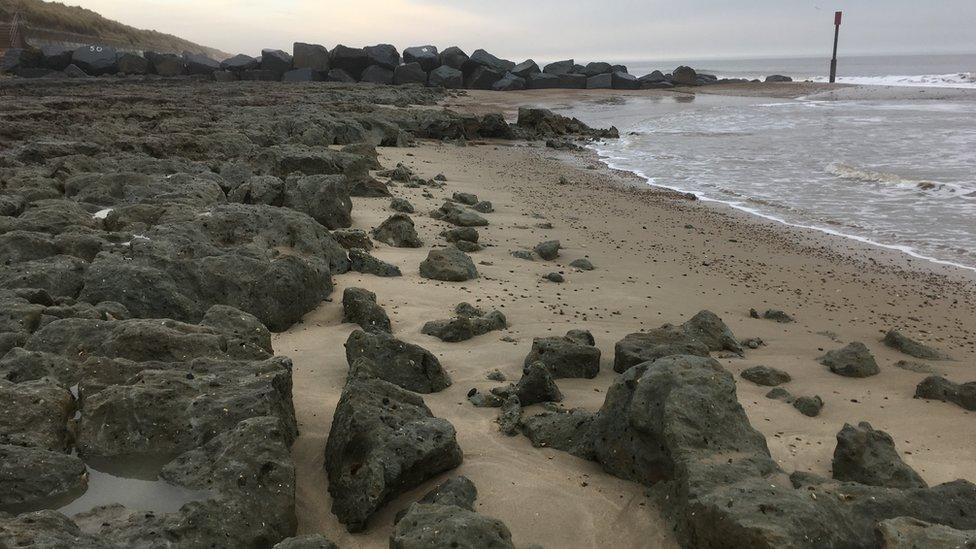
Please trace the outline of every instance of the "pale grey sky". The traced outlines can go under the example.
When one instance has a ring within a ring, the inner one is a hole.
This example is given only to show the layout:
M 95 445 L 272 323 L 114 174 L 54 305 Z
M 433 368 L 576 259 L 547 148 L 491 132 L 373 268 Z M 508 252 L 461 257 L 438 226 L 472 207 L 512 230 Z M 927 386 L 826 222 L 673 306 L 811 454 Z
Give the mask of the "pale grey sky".
M 62 0 L 70 4 L 78 4 L 128 24 L 173 34 L 232 53 L 256 53 L 266 46 L 288 50 L 294 41 L 321 43 L 330 48 L 339 42 L 353 47 L 385 42 L 402 47 L 431 43 L 440 47 L 458 45 L 467 51 L 482 47 L 502 57 L 548 59 L 566 58 L 619 60 L 809 55 L 822 55 L 831 48 L 833 11 L 841 8 L 845 13 L 841 39 L 841 53 L 976 52 L 976 0 L 833 0 L 611 0 L 589 1 L 559 0 L 274 0 Z

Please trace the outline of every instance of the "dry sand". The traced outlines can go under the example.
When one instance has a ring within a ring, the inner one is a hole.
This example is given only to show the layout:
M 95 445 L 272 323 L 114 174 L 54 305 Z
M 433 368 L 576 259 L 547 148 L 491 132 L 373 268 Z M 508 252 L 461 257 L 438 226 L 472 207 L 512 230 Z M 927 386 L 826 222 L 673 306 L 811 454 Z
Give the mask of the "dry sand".
M 626 334 L 670 322 L 679 324 L 704 307 L 722 316 L 739 338 L 760 337 L 768 344 L 740 359 L 719 359 L 738 379 L 739 397 L 754 425 L 766 435 L 773 455 L 787 471 L 802 470 L 828 475 L 836 434 L 846 422 L 868 421 L 892 435 L 901 454 L 930 483 L 976 478 L 973 416 L 955 405 L 912 399 L 915 385 L 926 376 L 892 366 L 905 357 L 879 343 L 884 331 L 894 326 L 949 353 L 957 360 L 930 364 L 954 381 L 976 380 L 976 279 L 971 272 L 936 265 L 838 237 L 788 227 L 645 188 L 632 178 L 606 169 L 589 154 L 557 152 L 531 144 L 477 143 L 465 147 L 425 142 L 416 148 L 381 149 L 381 162 L 390 167 L 401 161 L 423 177 L 446 174 L 444 189 L 394 187 L 394 194 L 408 198 L 419 212 L 412 216 L 427 247 L 413 250 L 380 246 L 373 254 L 402 268 L 404 277 L 387 279 L 353 273 L 336 276 L 336 297 L 274 340 L 275 351 L 294 359 L 294 394 L 301 434 L 292 451 L 298 470 L 299 533 L 322 532 L 345 548 L 387 546 L 394 514 L 443 479 L 437 479 L 390 502 L 372 521 L 366 534 L 349 535 L 332 514 L 322 462 L 325 441 L 346 374 L 343 342 L 355 326 L 341 323 L 341 291 L 354 285 L 373 290 L 392 318 L 395 336 L 434 351 L 454 379 L 452 388 L 424 398 L 435 414 L 453 422 L 465 456 L 464 465 L 444 476 L 467 474 L 479 488 L 478 511 L 505 521 L 519 547 L 534 543 L 550 547 L 666 547 L 675 545 L 669 528 L 641 486 L 606 475 L 598 466 L 552 449 L 534 449 L 524 437 L 506 438 L 493 423 L 498 410 L 474 408 L 464 397 L 469 389 L 496 386 L 484 374 L 495 367 L 516 381 L 533 337 L 559 335 L 572 328 L 591 329 L 603 354 L 602 373 L 593 380 L 557 380 L 567 407 L 599 408 L 612 379 L 613 344 Z M 444 244 L 437 234 L 449 226 L 426 215 L 456 191 L 472 192 L 493 203 L 497 212 L 486 215 L 491 224 L 479 230 L 486 249 L 473 255 L 482 277 L 465 283 L 441 283 L 420 278 L 417 269 L 430 247 Z M 450 317 L 453 306 L 462 300 L 504 312 L 511 328 L 458 343 L 444 343 L 419 332 L 424 321 Z M 819 418 L 806 418 L 787 404 L 763 398 L 767 390 L 737 377 L 744 368 L 761 364 L 787 370 L 794 380 L 785 386 L 795 395 L 820 395 L 826 404 Z M 856 340 L 866 343 L 878 359 L 882 374 L 865 380 L 833 375 L 816 360 L 825 351 Z M 449 100 L 454 107 L 512 112 L 519 104 L 579 100 L 581 94 L 523 94 L 474 94 Z M 354 226 L 368 230 L 391 214 L 388 198 L 355 199 Z M 555 262 L 520 260 L 510 252 L 557 238 L 565 248 Z M 782 308 L 798 320 L 792 325 L 748 318 L 749 308 Z M 567 264 L 586 256 L 597 270 L 579 273 Z M 566 274 L 564 285 L 541 280 L 552 270 Z M 600 100 L 615 94 L 586 92 L 586 100 Z

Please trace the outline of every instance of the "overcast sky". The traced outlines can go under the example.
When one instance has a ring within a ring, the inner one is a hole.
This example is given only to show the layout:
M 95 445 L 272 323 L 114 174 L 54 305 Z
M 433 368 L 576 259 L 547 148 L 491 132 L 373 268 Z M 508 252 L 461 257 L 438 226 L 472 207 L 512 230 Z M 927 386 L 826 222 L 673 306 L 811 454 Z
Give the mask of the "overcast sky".
M 596 59 L 619 60 L 822 55 L 830 51 L 833 11 L 842 8 L 845 13 L 841 39 L 841 53 L 976 52 L 976 0 L 833 0 L 590 0 L 61 0 L 83 6 L 130 25 L 162 31 L 229 52 L 254 54 L 267 47 L 289 50 L 294 41 L 320 43 L 330 48 L 339 42 L 353 47 L 384 42 L 403 47 L 430 43 L 440 47 L 459 45 L 469 53 L 480 46 L 500 56 L 520 60 L 529 56 L 541 61 L 570 57 L 585 61 Z

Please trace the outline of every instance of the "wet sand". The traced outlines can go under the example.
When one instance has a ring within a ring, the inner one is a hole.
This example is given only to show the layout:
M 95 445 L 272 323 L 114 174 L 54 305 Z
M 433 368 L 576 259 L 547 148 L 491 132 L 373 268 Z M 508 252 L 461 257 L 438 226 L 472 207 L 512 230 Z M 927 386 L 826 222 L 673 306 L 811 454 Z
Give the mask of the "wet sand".
M 836 435 L 845 422 L 867 421 L 891 434 L 902 456 L 931 484 L 962 478 L 976 480 L 976 449 L 972 441 L 971 414 L 954 405 L 913 399 L 915 385 L 927 375 L 894 368 L 895 361 L 910 358 L 880 344 L 884 332 L 891 327 L 948 352 L 956 360 L 929 364 L 955 382 L 976 379 L 976 278 L 969 272 L 933 264 L 838 237 L 774 224 L 727 208 L 702 204 L 643 187 L 630 176 L 605 169 L 590 153 L 559 152 L 524 143 L 479 142 L 464 147 L 426 142 L 415 148 L 379 149 L 385 167 L 402 162 L 427 179 L 441 172 L 448 178 L 445 189 L 393 187 L 418 209 L 413 218 L 426 247 L 407 250 L 380 245 L 373 254 L 402 268 L 403 278 L 381 278 L 353 273 L 337 276 L 334 297 L 287 332 L 274 336 L 275 352 L 294 359 L 294 396 L 301 434 L 293 449 L 298 474 L 299 533 L 322 532 L 343 547 L 387 547 L 394 514 L 443 479 L 459 473 L 469 476 L 480 490 L 476 511 L 505 521 L 518 547 L 538 542 L 546 547 L 669 547 L 676 542 L 643 487 L 609 476 L 596 465 L 551 449 L 534 449 L 525 437 L 508 438 L 496 430 L 496 409 L 475 408 L 464 398 L 470 388 L 493 388 L 484 373 L 497 367 L 515 382 L 534 336 L 560 335 L 573 328 L 591 329 L 603 354 L 601 375 L 594 379 L 557 380 L 567 407 L 599 408 L 612 379 L 613 344 L 627 333 L 685 320 L 705 307 L 720 315 L 739 338 L 761 337 L 767 345 L 738 358 L 718 360 L 737 376 L 739 399 L 784 469 L 828 474 Z M 352 285 L 373 290 L 390 315 L 395 336 L 435 352 L 455 382 L 447 391 L 423 397 L 434 413 L 454 423 L 466 461 L 457 469 L 390 502 L 372 521 L 366 534 L 349 535 L 331 513 L 322 461 L 325 441 L 347 371 L 343 343 L 355 326 L 341 323 L 341 291 Z M 431 246 L 444 244 L 438 233 L 449 226 L 426 215 L 453 192 L 472 192 L 495 204 L 489 227 L 479 228 L 486 249 L 472 255 L 482 277 L 465 283 L 442 283 L 421 278 L 416 270 Z M 458 343 L 445 343 L 419 332 L 425 321 L 450 317 L 453 306 L 462 300 L 506 314 L 511 328 Z M 555 105 L 576 100 L 610 100 L 620 92 L 536 93 L 470 94 L 445 102 L 455 109 L 514 112 L 521 103 Z M 738 378 L 742 369 L 761 364 L 786 370 L 794 380 L 784 386 L 797 396 L 820 395 L 826 403 L 820 417 L 808 418 L 782 402 L 764 398 L 768 389 Z M 817 357 L 852 340 L 865 342 L 878 359 L 882 374 L 866 379 L 839 378 L 817 362 Z M 356 198 L 352 226 L 368 230 L 391 214 L 388 198 Z M 557 238 L 564 248 L 555 262 L 520 260 L 510 252 Z M 791 325 L 749 318 L 748 309 L 783 308 L 798 320 Z M 597 270 L 578 273 L 568 262 L 589 257 Z M 565 273 L 565 284 L 550 283 L 541 277 L 551 271 Z

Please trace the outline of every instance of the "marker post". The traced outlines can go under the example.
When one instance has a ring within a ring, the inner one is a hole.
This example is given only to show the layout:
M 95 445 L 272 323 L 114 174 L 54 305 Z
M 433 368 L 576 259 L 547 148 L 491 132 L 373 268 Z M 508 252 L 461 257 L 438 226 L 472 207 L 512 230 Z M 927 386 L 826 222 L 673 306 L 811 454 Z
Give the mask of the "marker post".
M 830 65 L 829 83 L 835 83 L 836 78 L 837 60 L 837 52 L 839 36 L 839 30 L 842 18 L 842 11 L 836 11 L 834 21 L 835 29 L 835 33 L 833 45 L 833 53 Z

